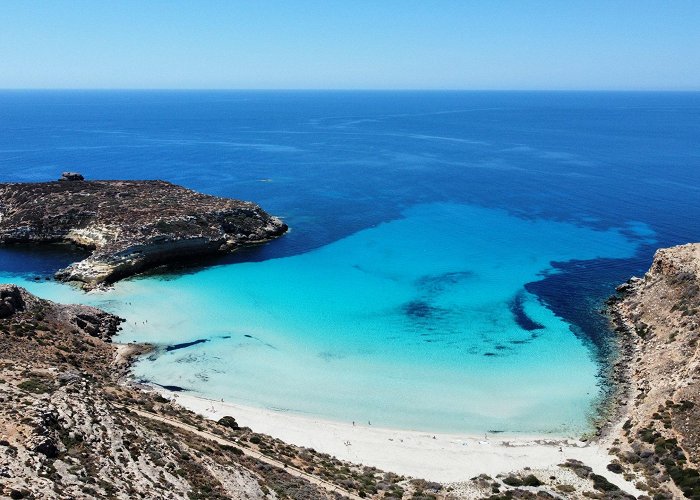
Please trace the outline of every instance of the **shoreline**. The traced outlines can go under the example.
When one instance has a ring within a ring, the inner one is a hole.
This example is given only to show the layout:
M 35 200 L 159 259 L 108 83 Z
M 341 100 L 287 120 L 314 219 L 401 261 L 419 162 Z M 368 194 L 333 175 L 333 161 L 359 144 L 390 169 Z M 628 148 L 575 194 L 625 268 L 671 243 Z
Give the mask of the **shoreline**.
M 696 480 L 700 463 L 698 459 L 699 437 L 697 432 L 699 381 L 698 330 L 700 287 L 700 244 L 693 243 L 657 250 L 649 270 L 641 277 L 633 277 L 617 288 L 618 294 L 608 301 L 610 316 L 621 346 L 621 356 L 613 368 L 619 391 L 615 402 L 618 420 L 625 420 L 623 425 L 605 432 L 616 437 L 619 444 L 614 451 L 622 468 L 646 482 L 650 495 L 694 498 L 700 490 Z
M 138 384 L 127 375 L 125 382 L 147 392 L 156 393 L 205 418 L 216 421 L 230 415 L 240 425 L 296 446 L 311 448 L 318 453 L 331 455 L 340 460 L 393 472 L 406 476 L 434 481 L 459 489 L 469 484 L 471 479 L 483 474 L 498 477 L 525 471 L 557 481 L 566 476 L 571 485 L 571 471 L 559 465 L 575 460 L 591 469 L 589 477 L 601 476 L 625 492 L 638 496 L 648 494 L 671 494 L 674 498 L 695 487 L 686 482 L 697 474 L 693 452 L 697 445 L 692 423 L 697 376 L 693 377 L 693 368 L 698 366 L 696 323 L 699 308 L 693 300 L 699 296 L 697 278 L 700 274 L 700 244 L 657 251 L 651 268 L 643 278 L 632 278 L 617 288 L 617 294 L 609 298 L 606 309 L 618 353 L 608 368 L 608 380 L 613 385 L 605 400 L 608 408 L 590 441 L 547 435 L 484 434 L 480 435 L 435 433 L 360 425 L 210 399 L 190 393 L 176 392 L 149 384 Z M 135 348 L 127 366 L 139 353 Z M 688 348 L 697 352 L 688 360 Z
M 240 248 L 266 243 L 282 236 L 289 228 L 282 220 L 267 213 L 259 206 L 251 202 L 203 194 L 165 181 L 155 180 L 87 180 L 79 173 L 65 171 L 59 181 L 0 183 L 0 245 L 23 244 L 44 245 L 60 243 L 72 244 L 86 251 L 87 256 L 53 273 L 58 281 L 78 283 L 85 291 L 108 286 L 120 280 L 179 260 L 228 254 Z
M 446 483 L 461 483 L 481 474 L 498 475 L 528 468 L 535 470 L 547 470 L 554 476 L 564 470 L 557 466 L 569 459 L 579 460 L 592 467 L 595 472 L 602 475 L 625 491 L 641 494 L 620 476 L 605 469 L 611 458 L 602 440 L 586 443 L 570 439 L 541 436 L 482 436 L 438 433 L 393 429 L 333 421 L 214 400 L 148 385 L 144 387 L 155 392 L 204 417 L 215 420 L 227 415 L 233 416 L 240 425 L 250 427 L 256 432 L 267 434 L 294 445 L 312 448 L 318 452 L 327 453 L 339 459 L 374 467 L 413 477 Z

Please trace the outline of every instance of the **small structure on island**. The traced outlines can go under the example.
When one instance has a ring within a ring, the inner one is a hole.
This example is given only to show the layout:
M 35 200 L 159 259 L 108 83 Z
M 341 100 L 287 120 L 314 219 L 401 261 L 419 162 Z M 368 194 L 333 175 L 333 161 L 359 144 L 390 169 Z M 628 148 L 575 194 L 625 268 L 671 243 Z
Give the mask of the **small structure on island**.
M 59 181 L 82 181 L 84 180 L 84 176 L 82 174 L 75 172 L 62 172 L 61 178 L 59 178 Z

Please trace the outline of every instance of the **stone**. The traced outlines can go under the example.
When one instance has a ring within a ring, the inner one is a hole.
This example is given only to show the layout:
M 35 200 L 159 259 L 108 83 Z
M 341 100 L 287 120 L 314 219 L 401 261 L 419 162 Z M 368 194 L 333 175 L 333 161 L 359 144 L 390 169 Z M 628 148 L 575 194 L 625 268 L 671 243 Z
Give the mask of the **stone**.
M 12 303 L 9 301 L 2 300 L 4 301 L 0 301 L 0 319 L 10 318 L 14 313 L 15 309 Z
M 225 416 L 218 420 L 219 424 L 230 428 L 236 430 L 234 429 L 239 429 L 239 426 L 234 417 L 229 416 Z
M 79 173 L 75 172 L 63 172 L 61 178 L 58 180 L 63 181 L 84 181 L 84 176 Z
M 10 318 L 15 312 L 23 310 L 24 305 L 19 288 L 13 285 L 8 285 L 0 287 L 0 319 Z
M 34 447 L 34 451 L 42 454 L 49 458 L 56 458 L 59 454 L 59 449 L 51 438 L 46 438 L 41 441 Z

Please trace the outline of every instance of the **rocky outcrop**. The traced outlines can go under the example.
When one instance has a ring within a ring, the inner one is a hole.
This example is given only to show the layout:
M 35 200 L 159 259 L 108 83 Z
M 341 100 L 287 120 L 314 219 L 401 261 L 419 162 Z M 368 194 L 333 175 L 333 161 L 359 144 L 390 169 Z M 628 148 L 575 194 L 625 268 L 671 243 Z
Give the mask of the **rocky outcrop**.
M 638 475 L 640 483 L 654 498 L 700 498 L 700 378 L 700 244 L 690 244 L 657 251 L 650 269 L 643 278 L 634 278 L 617 288 L 620 295 L 610 301 L 610 312 L 620 339 L 625 361 L 618 365 L 618 373 L 627 397 L 617 443 L 612 450 L 619 456 L 618 465 L 625 474 Z
M 10 318 L 15 313 L 24 309 L 24 303 L 21 291 L 17 286 L 0 286 L 0 319 Z
M 59 178 L 59 181 L 81 181 L 85 180 L 83 175 L 79 173 L 75 172 L 63 172 L 61 178 Z
M 113 282 L 151 268 L 178 260 L 227 253 L 243 246 L 264 243 L 285 234 L 287 227 L 281 220 L 268 214 L 256 204 L 202 194 L 164 181 L 84 181 L 67 172 L 63 182 L 0 184 L 0 243 L 71 243 L 92 252 L 86 259 L 71 265 L 55 274 L 58 280 L 81 282 L 86 289 Z

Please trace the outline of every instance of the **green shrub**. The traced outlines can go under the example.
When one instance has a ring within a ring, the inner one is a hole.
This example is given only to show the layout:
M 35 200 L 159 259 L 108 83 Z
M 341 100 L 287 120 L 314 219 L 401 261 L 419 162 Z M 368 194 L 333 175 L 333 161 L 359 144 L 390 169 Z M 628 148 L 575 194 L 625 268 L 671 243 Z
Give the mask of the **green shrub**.
M 522 481 L 524 486 L 538 487 L 542 485 L 543 484 L 537 477 L 532 474 L 525 476 Z
M 218 420 L 218 424 L 235 430 L 239 429 L 239 426 L 234 417 L 230 416 L 224 416 Z
M 52 390 L 51 384 L 46 381 L 36 377 L 32 377 L 32 378 L 25 380 L 18 384 L 18 388 L 19 388 L 25 391 L 37 394 L 42 394 L 48 392 Z
M 619 489 L 617 486 L 610 482 L 604 477 L 597 474 L 593 474 L 589 477 L 593 480 L 593 485 L 595 489 L 606 492 L 615 491 Z
M 511 475 L 503 479 L 503 483 L 509 486 L 516 487 L 518 487 L 523 486 L 524 482 L 520 478 Z

